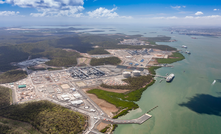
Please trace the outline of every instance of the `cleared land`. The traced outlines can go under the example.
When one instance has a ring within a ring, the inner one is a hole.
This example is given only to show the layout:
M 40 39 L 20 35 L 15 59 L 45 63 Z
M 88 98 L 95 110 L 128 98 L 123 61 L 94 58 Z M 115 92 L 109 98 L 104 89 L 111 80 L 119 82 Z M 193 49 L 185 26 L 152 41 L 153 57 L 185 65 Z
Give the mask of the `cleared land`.
M 98 130 L 100 131 L 104 129 L 105 127 L 109 125 L 110 124 L 108 124 L 101 122 L 97 127 Z
M 113 117 L 112 111 L 113 112 L 117 112 L 118 110 L 118 108 L 114 105 L 105 101 L 106 100 L 99 99 L 96 95 L 92 94 L 86 94 L 102 109 L 102 110 L 107 114 L 112 117 Z
M 160 64 L 168 64 L 179 61 L 185 59 L 185 58 L 182 54 L 178 52 L 174 52 L 171 56 L 170 55 L 168 59 L 160 59 L 162 58 L 157 59 L 157 62 Z
M 102 84 L 101 87 L 113 89 L 123 89 L 136 90 L 143 87 L 144 86 L 152 80 L 152 76 L 150 75 L 146 75 L 148 76 L 131 77 L 123 80 L 125 82 L 129 84 L 125 85 L 115 85 L 111 86 L 113 85 Z
M 71 87 L 67 84 L 63 84 L 61 85 L 62 89 L 69 89 Z

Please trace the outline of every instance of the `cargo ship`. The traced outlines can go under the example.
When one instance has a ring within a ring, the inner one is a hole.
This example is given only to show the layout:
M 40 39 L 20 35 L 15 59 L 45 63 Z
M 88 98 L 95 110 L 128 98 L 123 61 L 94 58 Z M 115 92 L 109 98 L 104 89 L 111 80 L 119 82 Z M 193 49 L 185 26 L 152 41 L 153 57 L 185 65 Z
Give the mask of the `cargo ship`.
M 169 82 L 171 82 L 175 76 L 174 74 L 170 74 L 170 75 L 166 77 L 166 81 Z

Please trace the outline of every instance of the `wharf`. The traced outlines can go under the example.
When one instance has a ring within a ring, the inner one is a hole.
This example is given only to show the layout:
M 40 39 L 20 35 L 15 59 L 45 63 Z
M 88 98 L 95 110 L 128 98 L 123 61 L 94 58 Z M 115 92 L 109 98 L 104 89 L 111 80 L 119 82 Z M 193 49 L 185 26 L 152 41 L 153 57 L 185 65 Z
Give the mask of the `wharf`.
M 102 118 L 102 122 L 108 123 L 111 124 L 142 124 L 143 123 L 152 117 L 152 115 L 150 115 L 146 113 L 147 114 L 144 114 L 138 118 L 136 119 L 126 120 L 116 119 Z

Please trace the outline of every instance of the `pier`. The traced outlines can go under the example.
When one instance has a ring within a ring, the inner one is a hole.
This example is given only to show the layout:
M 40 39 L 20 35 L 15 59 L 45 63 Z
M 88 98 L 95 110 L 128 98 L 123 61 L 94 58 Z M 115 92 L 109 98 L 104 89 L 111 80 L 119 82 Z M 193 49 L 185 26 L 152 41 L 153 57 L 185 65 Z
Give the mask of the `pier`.
M 152 117 L 152 115 L 150 115 L 146 113 L 146 114 L 143 115 L 136 119 L 127 120 L 115 119 L 106 118 L 102 118 L 102 122 L 110 124 L 142 124 L 143 123 Z

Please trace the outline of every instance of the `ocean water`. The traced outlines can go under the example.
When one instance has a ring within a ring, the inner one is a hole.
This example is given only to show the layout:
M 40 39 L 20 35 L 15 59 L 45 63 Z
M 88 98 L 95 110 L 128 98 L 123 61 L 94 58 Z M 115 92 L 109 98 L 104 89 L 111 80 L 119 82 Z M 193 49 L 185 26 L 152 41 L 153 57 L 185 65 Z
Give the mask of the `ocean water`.
M 186 45 L 191 53 L 191 56 L 184 53 L 185 59 L 181 61 L 172 64 L 175 68 L 161 68 L 157 70 L 157 75 L 165 75 L 168 73 L 174 73 L 175 77 L 172 83 L 166 83 L 165 80 L 160 83 L 161 78 L 156 78 L 156 83 L 143 92 L 142 98 L 137 103 L 141 108 L 131 111 L 120 119 L 133 119 L 138 117 L 145 113 L 152 108 L 156 106 L 160 106 L 149 113 L 153 117 L 141 125 L 133 124 L 118 125 L 114 133 L 115 134 L 221 134 L 220 124 L 221 126 L 221 51 L 221 38 L 194 36 L 198 39 L 192 39 L 191 36 L 184 35 L 180 35 L 176 33 L 172 34 L 168 31 L 163 31 L 162 28 L 158 27 L 151 28 L 147 26 L 113 26 L 72 26 L 76 28 L 95 28 L 93 30 L 104 30 L 104 32 L 90 32 L 93 34 L 97 34 L 122 33 L 131 35 L 136 34 L 141 34 L 147 37 L 155 37 L 158 35 L 165 35 L 173 37 L 171 38 L 177 40 L 177 42 L 159 42 L 156 44 L 162 44 L 171 46 L 186 51 L 180 46 Z M 79 32 L 88 32 L 92 30 L 84 30 Z M 106 28 L 112 28 L 113 32 Z M 40 28 L 39 26 L 34 28 Z
M 161 68 L 157 70 L 157 75 L 165 75 L 168 73 L 174 73 L 175 77 L 172 83 L 166 83 L 165 80 L 159 84 L 160 78 L 156 78 L 156 83 L 145 91 L 142 96 L 141 100 L 136 103 L 140 106 L 140 108 L 131 112 L 125 116 L 121 117 L 123 119 L 132 119 L 140 116 L 155 106 L 160 106 L 151 112 L 152 118 L 141 125 L 134 124 L 124 125 L 119 125 L 113 134 L 186 134 L 220 134 L 221 132 L 220 126 L 221 122 L 221 51 L 221 38 L 196 36 L 198 39 L 192 39 L 191 36 L 172 34 L 168 31 L 163 31 L 159 28 L 156 28 L 157 33 L 153 34 L 162 35 L 166 35 L 170 36 L 174 39 L 179 40 L 176 42 L 158 42 L 158 44 L 163 44 L 178 48 L 178 49 L 185 50 L 180 47 L 185 44 L 192 55 L 183 54 L 186 59 L 172 64 L 175 68 Z

